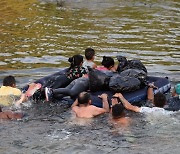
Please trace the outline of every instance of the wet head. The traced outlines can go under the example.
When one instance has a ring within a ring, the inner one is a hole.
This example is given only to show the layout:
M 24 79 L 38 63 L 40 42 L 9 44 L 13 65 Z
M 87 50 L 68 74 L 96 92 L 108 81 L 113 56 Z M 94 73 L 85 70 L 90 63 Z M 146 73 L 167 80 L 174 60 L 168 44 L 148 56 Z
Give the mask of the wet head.
M 155 94 L 154 97 L 154 105 L 157 107 L 163 108 L 167 101 L 165 95 L 164 94 L 159 92 L 160 93 Z
M 78 101 L 79 105 L 85 105 L 88 106 L 86 105 L 91 104 L 91 98 L 89 93 L 85 92 L 81 92 L 78 97 Z

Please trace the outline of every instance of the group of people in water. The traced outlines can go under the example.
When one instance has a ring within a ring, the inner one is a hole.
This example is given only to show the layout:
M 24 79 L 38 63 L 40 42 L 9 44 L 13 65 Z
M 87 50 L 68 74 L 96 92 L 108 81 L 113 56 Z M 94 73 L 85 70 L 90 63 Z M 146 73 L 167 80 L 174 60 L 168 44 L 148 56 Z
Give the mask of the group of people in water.
M 97 96 L 102 99 L 102 108 L 94 106 L 91 102 L 92 102 L 90 93 L 88 92 L 89 88 L 89 78 L 88 74 L 89 72 L 88 67 L 101 71 L 109 71 L 116 72 L 117 68 L 114 61 L 112 57 L 103 56 L 102 64 L 101 66 L 97 66 L 94 61 L 95 55 L 95 51 L 91 48 L 87 48 L 85 51 L 85 62 L 82 55 L 75 55 L 68 60 L 71 64 L 69 68 L 67 68 L 66 72 L 62 74 L 58 74 L 58 73 L 53 76 L 49 76 L 45 78 L 46 82 L 44 82 L 41 80 L 37 80 L 36 82 L 32 83 L 20 90 L 16 88 L 16 82 L 14 76 L 9 76 L 5 77 L 3 81 L 3 85 L 0 89 L 0 96 L 5 95 L 15 95 L 20 96 L 19 100 L 15 102 L 15 105 L 19 105 L 24 102 L 30 97 L 35 96 L 36 92 L 40 93 L 45 96 L 46 101 L 53 101 L 53 99 L 61 99 L 66 96 L 70 96 L 71 98 L 76 99 L 72 105 L 72 109 L 74 113 L 75 113 L 77 117 L 86 118 L 91 118 L 106 112 L 111 112 L 114 119 L 121 118 L 124 114 L 124 110 L 126 109 L 131 111 L 145 113 L 143 112 L 165 111 L 163 107 L 164 107 L 167 102 L 165 95 L 161 93 L 154 94 L 153 89 L 157 87 L 152 83 L 148 84 L 147 99 L 155 106 L 151 108 L 149 107 L 142 107 L 134 106 L 125 99 L 121 93 L 116 93 L 112 96 L 111 101 L 111 106 L 109 105 L 108 100 L 108 95 L 104 93 L 104 94 Z M 16 113 L 9 111 L 3 111 L 0 106 L 0 119 L 18 119 L 23 117 L 23 113 Z M 180 84 L 177 84 L 173 91 L 173 96 L 179 99 L 180 93 Z M 2 106 L 3 105 L 8 105 L 1 102 L 0 102 Z

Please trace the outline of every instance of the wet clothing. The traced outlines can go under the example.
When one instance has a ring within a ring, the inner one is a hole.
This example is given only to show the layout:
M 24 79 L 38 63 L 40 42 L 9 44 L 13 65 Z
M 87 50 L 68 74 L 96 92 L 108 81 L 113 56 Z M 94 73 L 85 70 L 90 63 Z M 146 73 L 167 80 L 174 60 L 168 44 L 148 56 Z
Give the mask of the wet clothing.
M 81 77 L 86 74 L 87 74 L 87 72 L 85 68 L 80 66 L 76 66 L 72 68 L 66 73 L 68 79 L 73 80 L 74 80 Z
M 87 77 L 83 77 L 79 78 L 75 80 L 74 80 L 65 88 L 63 88 L 53 89 L 53 97 L 57 99 L 60 99 L 65 96 L 69 96 L 74 97 L 78 96 L 78 94 L 84 91 L 87 91 L 89 87 L 89 78 Z
M 179 96 L 175 96 L 177 97 L 172 97 L 168 99 L 167 103 L 167 107 L 164 109 L 171 111 L 176 111 L 180 110 L 180 100 Z
M 11 95 L 20 96 L 22 93 L 20 89 L 11 87 L 9 86 L 2 86 L 0 89 L 0 96 Z
M 5 107 L 5 106 L 8 107 L 13 105 L 16 101 L 20 99 L 20 96 L 14 95 L 1 95 L 0 98 L 0 106 Z
M 159 112 L 163 113 L 164 112 L 168 112 L 164 110 L 164 108 L 155 107 L 149 108 L 151 107 L 140 107 L 140 113 L 148 113 Z
M 2 86 L 0 89 L 0 106 L 9 106 L 13 105 L 13 104 L 15 101 L 16 100 L 20 97 L 22 93 L 20 89 L 11 87 L 9 86 Z

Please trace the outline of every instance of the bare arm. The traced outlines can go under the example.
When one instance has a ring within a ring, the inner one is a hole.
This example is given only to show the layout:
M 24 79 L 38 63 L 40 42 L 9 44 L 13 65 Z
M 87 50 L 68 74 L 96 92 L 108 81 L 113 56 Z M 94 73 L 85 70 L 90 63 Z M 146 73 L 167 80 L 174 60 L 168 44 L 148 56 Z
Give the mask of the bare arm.
M 72 105 L 71 108 L 76 107 L 74 106 L 78 106 L 78 99 L 76 99 Z
M 155 86 L 153 81 L 152 83 L 148 84 L 147 97 L 147 99 L 153 102 L 154 100 L 154 94 L 153 89 L 157 89 L 159 88 Z
M 107 111 L 105 112 L 109 112 L 109 105 L 107 97 L 107 94 L 103 94 L 99 96 L 102 100 L 103 108 L 104 109 Z
M 123 96 L 121 93 L 117 93 L 113 96 L 119 97 L 124 106 L 127 110 L 130 110 L 136 112 L 140 112 L 140 107 L 134 106 L 129 103 Z
M 154 99 L 154 95 L 153 88 L 152 87 L 148 87 L 147 94 L 147 98 L 149 101 L 153 101 Z

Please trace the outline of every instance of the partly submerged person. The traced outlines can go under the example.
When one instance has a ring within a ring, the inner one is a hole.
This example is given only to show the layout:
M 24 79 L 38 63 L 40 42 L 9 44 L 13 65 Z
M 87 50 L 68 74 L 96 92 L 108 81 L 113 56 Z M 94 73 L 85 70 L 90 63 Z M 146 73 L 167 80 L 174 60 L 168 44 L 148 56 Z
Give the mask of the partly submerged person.
M 14 76 L 10 75 L 8 76 L 6 76 L 3 80 L 3 84 L 0 89 L 0 96 L 11 95 L 20 96 L 22 94 L 20 89 L 16 88 L 16 81 Z
M 30 84 L 29 87 L 29 89 L 31 90 L 27 91 L 24 95 L 20 89 L 16 88 L 16 81 L 14 76 L 10 75 L 8 76 L 6 76 L 3 80 L 3 85 L 0 89 L 0 95 L 1 99 L 0 101 L 0 105 L 5 106 L 9 106 L 14 104 L 17 105 L 16 102 L 17 99 L 19 98 L 24 100 L 24 99 L 33 95 L 33 94 L 37 89 L 39 85 L 34 84 Z M 12 97 L 12 101 L 11 99 Z
M 175 85 L 172 92 L 172 97 L 170 97 L 167 101 L 167 105 L 166 110 L 175 111 L 176 111 L 180 110 L 180 83 L 179 83 Z
M 153 85 L 155 84 L 150 84 L 148 88 L 148 100 L 150 100 L 154 105 L 155 106 L 151 108 L 149 107 L 140 107 L 132 105 L 125 99 L 121 93 L 117 93 L 113 96 L 119 98 L 123 105 L 127 110 L 130 110 L 136 112 L 145 113 L 149 113 L 158 112 L 163 113 L 167 112 L 163 107 L 166 105 L 167 101 L 165 95 L 159 92 L 158 93 L 154 95 L 153 90 L 153 88 L 157 88 Z
M 15 119 L 22 119 L 23 115 L 23 113 L 14 112 L 10 111 L 6 110 L 8 111 L 3 111 L 1 107 L 0 108 L 0 119 L 12 120 Z
M 76 115 L 77 117 L 82 118 L 92 118 L 99 115 L 104 113 L 109 112 L 109 106 L 107 96 L 107 94 L 103 94 L 99 96 L 102 100 L 103 108 L 100 108 L 95 106 L 90 103 L 92 102 L 91 99 L 90 94 L 87 92 L 81 92 L 78 97 L 72 105 L 72 109 Z

